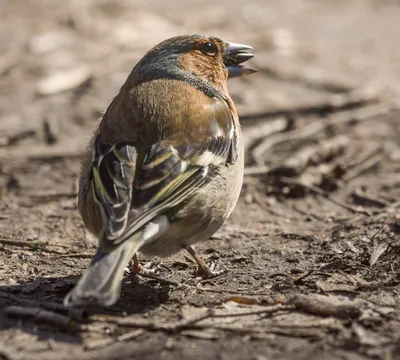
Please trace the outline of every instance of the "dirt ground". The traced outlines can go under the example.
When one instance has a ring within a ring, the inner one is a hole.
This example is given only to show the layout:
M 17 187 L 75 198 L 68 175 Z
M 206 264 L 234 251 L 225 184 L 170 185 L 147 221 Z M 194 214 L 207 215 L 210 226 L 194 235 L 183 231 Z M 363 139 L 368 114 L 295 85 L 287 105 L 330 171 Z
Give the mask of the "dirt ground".
M 259 360 L 282 359 L 400 359 L 400 128 L 399 113 L 400 77 L 400 2 L 392 0 L 306 0 L 202 1 L 72 0 L 0 0 L 0 359 L 246 359 Z M 164 259 L 139 258 L 144 265 L 150 261 L 157 272 L 154 279 L 127 273 L 120 301 L 110 309 L 90 308 L 88 312 L 65 310 L 60 303 L 87 266 L 95 250 L 96 240 L 86 233 L 75 204 L 81 154 L 102 112 L 117 92 L 132 67 L 145 51 L 165 38 L 184 33 L 203 33 L 254 46 L 257 52 L 252 64 L 261 70 L 254 76 L 229 82 L 231 93 L 241 116 L 247 151 L 247 169 L 241 198 L 230 220 L 213 238 L 195 248 L 206 259 L 228 269 L 227 275 L 201 282 L 195 278 L 195 264 L 183 253 Z

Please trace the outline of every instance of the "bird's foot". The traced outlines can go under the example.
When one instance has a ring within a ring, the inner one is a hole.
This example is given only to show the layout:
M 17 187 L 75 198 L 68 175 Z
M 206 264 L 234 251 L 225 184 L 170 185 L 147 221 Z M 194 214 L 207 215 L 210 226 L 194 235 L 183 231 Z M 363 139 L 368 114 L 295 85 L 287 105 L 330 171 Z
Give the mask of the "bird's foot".
M 199 257 L 195 251 L 191 246 L 190 246 L 185 247 L 185 248 L 193 258 L 197 264 L 198 268 L 196 272 L 196 276 L 199 277 L 204 280 L 204 279 L 208 279 L 217 277 L 222 275 L 228 272 L 228 270 L 226 269 L 217 270 L 217 262 L 210 261 L 210 263 L 208 266 L 204 261 L 204 260 Z
M 139 263 L 136 255 L 134 255 L 133 259 L 130 265 L 130 270 L 131 274 L 136 275 L 140 273 L 140 274 L 145 275 L 154 275 L 159 273 L 164 266 L 162 264 L 155 262 L 151 261 L 143 265 L 140 265 Z
M 226 268 L 218 269 L 221 266 L 218 266 L 218 262 L 214 261 L 210 261 L 208 265 L 203 261 L 202 260 L 202 264 L 198 264 L 198 267 L 196 273 L 196 277 L 198 277 L 202 279 L 203 280 L 218 277 L 227 273 L 228 271 Z
M 141 273 L 144 274 L 154 275 L 160 273 L 164 266 L 163 264 L 151 261 L 142 266 Z

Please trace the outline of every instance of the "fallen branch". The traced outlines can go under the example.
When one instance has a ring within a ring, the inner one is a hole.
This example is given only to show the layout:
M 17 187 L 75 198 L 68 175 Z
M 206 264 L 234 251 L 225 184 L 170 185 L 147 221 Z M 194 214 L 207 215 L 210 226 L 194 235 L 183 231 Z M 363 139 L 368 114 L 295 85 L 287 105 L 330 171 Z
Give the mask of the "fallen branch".
M 304 280 L 309 277 L 309 276 L 314 274 L 315 275 L 314 271 L 312 270 L 310 270 L 304 274 L 293 280 L 293 284 L 298 285 L 300 285 L 303 281 Z
M 302 64 L 299 66 L 298 62 L 288 61 L 288 62 L 268 56 L 261 56 L 254 59 L 254 63 L 259 72 L 264 73 L 269 77 L 290 83 L 296 83 L 302 86 L 323 91 L 335 93 L 342 93 L 349 92 L 357 88 L 359 84 L 356 80 L 342 73 L 335 72 L 330 69 L 317 68 L 312 64 Z
M 79 321 L 81 321 L 87 317 L 87 313 L 84 309 L 76 308 L 72 308 L 66 307 L 62 304 L 53 302 L 45 301 L 42 300 L 38 301 L 33 300 L 24 298 L 20 296 L 13 295 L 0 291 L 0 297 L 4 299 L 9 300 L 15 303 L 15 302 L 26 306 L 34 308 L 41 307 L 67 315 L 70 318 Z
M 198 286 L 194 286 L 167 279 L 161 278 L 155 275 L 150 274 L 146 273 L 146 274 L 140 272 L 135 274 L 141 277 L 152 279 L 172 286 L 181 287 L 198 291 L 208 292 L 222 294 L 235 294 L 239 295 L 260 296 L 268 296 L 268 293 L 260 293 L 246 292 L 238 290 L 218 289 L 209 288 L 201 287 L 199 282 Z
M 334 138 L 325 140 L 316 145 L 306 147 L 301 149 L 290 157 L 280 166 L 276 167 L 270 171 L 270 174 L 285 176 L 295 176 L 300 174 L 309 166 L 315 166 L 330 160 L 343 152 L 345 148 L 349 145 L 350 141 L 349 137 L 342 135 Z
M 280 177 L 279 179 L 282 183 L 303 187 L 313 192 L 322 196 L 328 200 L 329 201 L 353 213 L 360 213 L 370 217 L 371 213 L 365 210 L 355 208 L 342 202 L 331 197 L 330 194 L 323 190 L 315 186 L 311 185 L 305 184 L 295 179 L 284 177 Z
M 17 246 L 24 246 L 35 247 L 39 247 L 42 245 L 46 245 L 49 243 L 44 241 L 40 242 L 35 242 L 37 243 L 26 241 L 18 240 L 14 240 L 6 238 L 0 238 L 0 243 L 8 245 Z
M 257 165 L 264 165 L 264 154 L 272 147 L 278 144 L 289 141 L 297 141 L 301 139 L 307 138 L 331 126 L 336 125 L 343 124 L 354 121 L 365 121 L 382 114 L 386 113 L 392 109 L 391 105 L 382 104 L 354 110 L 350 110 L 330 116 L 327 120 L 319 119 L 302 128 L 293 130 L 282 134 L 280 133 L 268 138 L 253 149 L 252 154 L 253 159 Z
M 61 197 L 62 198 L 75 199 L 78 195 L 77 193 L 71 192 L 48 192 L 44 193 L 40 193 L 32 194 L 33 195 L 28 194 L 26 195 L 30 196 L 33 201 L 42 203 L 54 201 L 59 201 Z
M 79 149 L 71 151 L 67 151 L 63 149 L 58 149 L 52 148 L 54 149 L 43 151 L 38 151 L 32 154 L 19 154 L 16 156 L 20 155 L 25 158 L 27 156 L 28 160 L 37 161 L 55 161 L 67 159 L 81 159 L 84 153 L 85 149 Z
M 28 247 L 42 251 L 48 253 L 62 255 L 60 254 L 65 254 L 55 250 L 48 249 L 44 247 L 42 246 L 48 244 L 48 242 L 33 242 L 17 240 L 13 240 L 5 238 L 0 238 L 0 244 L 10 245 L 11 246 Z
M 36 131 L 34 130 L 24 130 L 12 135 L 1 137 L 0 138 L 0 147 L 4 147 L 13 145 L 17 143 L 22 140 L 23 140 L 27 138 L 36 136 Z
M 303 106 L 288 106 L 287 108 L 254 114 L 244 115 L 241 116 L 241 121 L 245 121 L 270 118 L 281 117 L 293 118 L 294 117 L 316 115 L 320 115 L 355 109 L 380 100 L 381 93 L 380 90 L 373 86 L 358 89 L 344 94 L 335 94 L 328 96 L 326 100 L 313 105 Z
M 271 169 L 271 167 L 265 165 L 262 165 L 258 166 L 253 166 L 245 167 L 244 172 L 244 176 L 250 176 L 267 174 Z
M 381 161 L 383 156 L 383 154 L 379 153 L 377 154 L 362 160 L 352 168 L 344 175 L 342 180 L 347 182 L 361 175 L 362 174 L 378 165 Z
M 142 319 L 121 318 L 106 316 L 108 317 L 98 316 L 92 316 L 91 319 L 92 321 L 103 322 L 110 324 L 115 324 L 124 327 L 137 328 L 149 331 L 161 331 L 165 332 L 172 333 L 180 331 L 184 329 L 189 329 L 193 325 L 201 321 L 209 318 L 213 316 L 214 312 L 210 310 L 205 313 L 195 317 L 191 319 L 182 320 L 171 323 L 164 323 L 149 321 Z
M 341 165 L 336 162 L 335 163 L 323 164 L 309 169 L 304 172 L 297 180 L 303 184 L 313 186 L 320 186 L 332 188 L 336 188 L 338 182 L 344 174 L 345 170 Z
M 225 318 L 234 317 L 239 317 L 255 315 L 265 315 L 274 313 L 278 311 L 293 309 L 294 305 L 284 305 L 278 304 L 270 307 L 256 310 L 236 313 L 229 313 L 217 314 L 211 309 L 204 313 L 192 318 L 164 324 L 159 322 L 149 321 L 141 319 L 137 319 L 95 316 L 91 317 L 92 320 L 100 322 L 104 322 L 114 324 L 123 327 L 137 328 L 149 331 L 160 331 L 170 333 L 176 333 L 182 331 L 182 330 L 195 329 L 198 323 L 207 319 Z
M 305 210 L 301 209 L 298 205 L 294 204 L 292 204 L 291 207 L 293 210 L 299 213 L 307 218 L 309 218 L 311 217 L 318 221 L 325 223 L 327 222 L 327 219 L 324 217 L 317 214 L 313 212 L 309 209 Z
M 203 332 L 210 330 L 227 332 L 236 334 L 241 335 L 250 335 L 255 338 L 261 339 L 265 339 L 266 334 L 271 334 L 295 338 L 306 338 L 315 341 L 320 340 L 323 336 L 320 330 L 316 331 L 311 331 L 310 326 L 304 326 L 302 327 L 298 326 L 294 326 L 290 327 L 282 325 L 278 325 L 265 327 L 253 328 L 247 328 L 242 326 L 238 326 L 206 324 L 198 324 L 193 327 L 192 330 L 197 330 Z M 179 334 L 185 335 L 188 333 L 184 331 Z M 325 325 L 325 328 L 331 329 L 331 327 Z M 332 328 L 337 330 L 337 327 Z M 188 335 L 191 336 L 190 332 Z
M 54 325 L 66 329 L 73 329 L 75 330 L 80 329 L 80 326 L 70 317 L 36 307 L 8 306 L 4 311 L 6 315 L 11 316 L 17 316 L 24 317 L 33 318 L 34 321 L 39 323 L 42 322 Z
M 270 275 L 269 277 L 271 278 L 280 277 L 284 277 L 289 279 L 292 280 L 294 285 L 299 285 L 307 278 L 312 275 L 329 277 L 333 275 L 332 274 L 323 272 L 318 272 L 313 270 L 309 270 L 304 274 L 296 278 L 293 278 L 291 275 L 283 273 L 275 273 Z
M 342 93 L 349 92 L 355 88 L 343 79 L 340 81 L 334 76 L 327 78 L 325 75 L 325 78 L 316 77 L 315 72 L 311 72 L 305 73 L 301 71 L 291 71 L 291 72 L 276 64 L 266 64 L 264 61 L 259 67 L 257 64 L 257 69 L 261 72 L 265 73 L 272 78 L 275 78 L 284 81 L 293 83 L 297 83 L 312 89 L 322 90 L 334 93 Z
M 62 254 L 55 257 L 55 258 L 59 259 L 62 258 L 76 258 L 80 259 L 93 258 L 95 254 L 93 253 L 69 253 L 67 254 Z
M 99 349 L 108 346 L 117 342 L 121 342 L 129 340 L 131 340 L 140 336 L 144 333 L 144 329 L 136 329 L 132 331 L 130 331 L 115 338 L 105 338 L 95 341 L 90 342 L 84 345 L 85 349 L 90 350 Z
M 360 317 L 361 313 L 360 309 L 352 305 L 335 305 L 325 301 L 309 296 L 296 294 L 288 297 L 284 304 L 293 305 L 296 310 L 315 315 L 324 316 L 330 316 L 342 319 L 355 319 Z
M 373 197 L 364 193 L 359 189 L 356 189 L 350 193 L 351 196 L 356 204 L 364 206 L 372 206 L 376 207 L 383 208 L 387 207 L 389 205 L 386 201 L 379 199 Z
M 264 198 L 260 195 L 258 191 L 255 191 L 254 196 L 253 198 L 255 203 L 256 203 L 264 210 L 277 217 L 292 220 L 298 221 L 299 219 L 296 217 L 292 216 L 287 213 L 281 212 L 274 210 L 271 206 L 267 206 L 265 202 L 260 199 Z
M 265 138 L 274 134 L 283 132 L 288 130 L 293 127 L 293 119 L 283 118 L 278 118 L 261 124 L 257 123 L 256 125 L 252 126 L 248 125 L 242 129 L 243 135 L 244 153 L 247 153 L 248 149 L 252 147 L 254 143 L 261 139 Z

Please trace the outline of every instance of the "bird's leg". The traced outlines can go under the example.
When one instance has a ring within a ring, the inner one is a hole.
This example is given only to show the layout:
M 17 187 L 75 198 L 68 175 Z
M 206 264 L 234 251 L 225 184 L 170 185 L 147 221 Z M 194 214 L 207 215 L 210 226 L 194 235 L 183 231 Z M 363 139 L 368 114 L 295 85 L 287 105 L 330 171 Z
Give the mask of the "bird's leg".
M 183 248 L 185 248 L 193 258 L 197 264 L 198 265 L 197 274 L 199 277 L 206 278 L 210 278 L 219 276 L 227 272 L 227 270 L 223 269 L 219 271 L 215 271 L 215 264 L 212 262 L 210 267 L 206 265 L 206 264 L 203 259 L 197 255 L 197 254 L 194 249 L 190 246 L 187 246 Z
M 139 273 L 145 275 L 149 275 L 156 274 L 160 271 L 161 267 L 166 267 L 165 265 L 150 261 L 150 262 L 143 265 L 144 266 L 140 265 L 136 254 L 132 257 L 132 261 L 130 265 L 130 270 L 133 275 L 135 275 Z
M 130 268 L 132 274 L 136 274 L 140 272 L 144 268 L 139 264 L 136 253 L 133 257 L 133 261 Z

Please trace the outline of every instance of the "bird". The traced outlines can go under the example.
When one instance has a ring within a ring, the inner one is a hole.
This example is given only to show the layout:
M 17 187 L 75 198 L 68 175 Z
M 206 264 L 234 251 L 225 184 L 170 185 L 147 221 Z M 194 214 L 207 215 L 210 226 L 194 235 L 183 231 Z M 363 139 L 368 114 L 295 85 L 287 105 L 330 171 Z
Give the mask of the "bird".
M 152 256 L 166 257 L 185 249 L 193 256 L 203 276 L 213 276 L 213 273 L 193 248 L 194 244 L 207 240 L 224 224 L 236 205 L 243 182 L 244 160 L 242 137 L 237 111 L 228 91 L 227 80 L 258 71 L 242 64 L 255 55 L 251 46 L 223 41 L 217 37 L 194 34 L 177 36 L 163 41 L 147 52 L 135 66 L 103 115 L 84 155 L 79 182 L 78 207 L 86 229 L 98 238 L 97 252 L 87 269 L 63 301 L 65 306 L 84 306 L 95 303 L 106 307 L 115 304 L 120 298 L 124 272 L 132 259 L 138 268 L 137 253 Z

